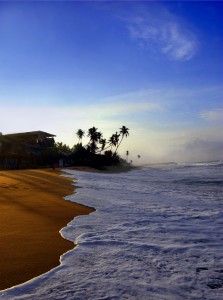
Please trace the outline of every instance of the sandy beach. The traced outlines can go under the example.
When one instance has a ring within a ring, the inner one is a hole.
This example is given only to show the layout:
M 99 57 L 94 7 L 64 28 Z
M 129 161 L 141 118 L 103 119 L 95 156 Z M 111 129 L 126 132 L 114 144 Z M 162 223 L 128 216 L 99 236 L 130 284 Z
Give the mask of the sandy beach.
M 45 170 L 30 170 L 0 171 L 0 209 L 1 213 L 0 234 L 0 290 L 6 289 L 15 285 L 22 283 L 48 271 L 59 264 L 60 255 L 73 248 L 74 244 L 62 238 L 59 231 L 76 216 L 91 213 L 93 209 L 64 200 L 63 197 L 73 193 L 75 188 L 72 184 L 72 180 L 61 176 L 61 171 L 47 169 Z

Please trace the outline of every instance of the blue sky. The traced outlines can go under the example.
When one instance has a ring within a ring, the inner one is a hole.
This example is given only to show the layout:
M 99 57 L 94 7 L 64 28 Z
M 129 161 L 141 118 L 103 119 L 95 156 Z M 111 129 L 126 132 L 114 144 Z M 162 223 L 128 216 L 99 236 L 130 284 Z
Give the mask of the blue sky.
M 41 130 L 56 134 L 57 140 L 72 145 L 77 142 L 76 131 L 80 128 L 86 130 L 94 125 L 108 137 L 123 125 L 130 127 L 130 137 L 122 144 L 121 155 L 129 150 L 132 161 L 138 163 L 137 154 L 141 155 L 140 162 L 179 161 L 196 161 L 218 159 L 223 159 L 223 65 L 222 61 L 223 45 L 223 2 L 208 1 L 93 1 L 0 1 L 0 104 L 1 110 L 0 131 L 6 133 Z

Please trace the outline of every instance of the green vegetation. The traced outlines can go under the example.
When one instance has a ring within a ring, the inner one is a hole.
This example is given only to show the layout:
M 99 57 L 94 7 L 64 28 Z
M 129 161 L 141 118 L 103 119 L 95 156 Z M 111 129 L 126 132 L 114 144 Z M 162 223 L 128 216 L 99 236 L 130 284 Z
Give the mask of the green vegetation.
M 119 132 L 115 132 L 111 137 L 107 139 L 103 137 L 103 134 L 94 126 L 88 129 L 85 136 L 85 132 L 81 129 L 77 129 L 76 135 L 78 139 L 78 143 L 73 146 L 72 148 L 67 145 L 60 142 L 55 143 L 52 147 L 47 148 L 42 151 L 38 164 L 43 166 L 46 165 L 50 166 L 54 165 L 58 165 L 58 162 L 62 159 L 64 166 L 79 166 L 77 165 L 89 166 L 100 169 L 106 166 L 115 165 L 119 164 L 124 161 L 118 154 L 118 150 L 125 137 L 128 137 L 129 133 L 129 129 L 123 125 L 120 129 Z M 89 139 L 88 140 L 85 146 L 82 145 L 82 141 L 84 136 Z M 128 155 L 127 158 L 128 161 Z
M 123 140 L 123 138 L 128 136 L 129 134 L 129 129 L 123 125 L 120 129 L 119 133 L 117 132 L 111 136 L 108 140 L 108 142 L 104 137 L 103 139 L 103 135 L 97 128 L 93 127 L 89 129 L 88 130 L 87 136 L 89 137 L 89 141 L 85 147 L 86 149 L 92 153 L 102 153 L 102 152 L 107 150 L 108 148 L 111 152 L 114 148 L 113 155 L 117 154 L 117 151 L 119 147 Z M 82 139 L 84 131 L 80 129 L 77 131 L 77 135 L 79 139 Z
M 87 136 L 89 139 L 86 145 L 82 147 L 82 139 L 86 133 L 82 129 L 78 129 L 76 134 L 78 138 L 79 143 L 73 146 L 72 150 L 72 154 L 70 156 L 73 164 L 80 165 L 80 164 L 84 165 L 88 165 L 100 168 L 104 166 L 109 165 L 119 164 L 122 160 L 118 154 L 118 150 L 124 138 L 124 137 L 128 137 L 129 133 L 129 129 L 123 125 L 120 129 L 119 132 L 115 132 L 111 137 L 107 139 L 103 137 L 103 133 L 98 130 L 98 128 L 94 127 L 89 128 L 87 132 Z
M 79 140 L 79 144 L 82 144 L 82 138 L 84 137 L 85 133 L 83 130 L 79 129 L 76 134 L 78 136 Z

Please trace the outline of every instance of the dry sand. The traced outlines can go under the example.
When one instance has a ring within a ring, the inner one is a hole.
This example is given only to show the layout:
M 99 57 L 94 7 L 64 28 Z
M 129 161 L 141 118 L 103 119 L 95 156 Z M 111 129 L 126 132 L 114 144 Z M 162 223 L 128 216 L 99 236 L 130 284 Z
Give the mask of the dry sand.
M 77 215 L 87 214 L 93 211 L 93 209 L 64 200 L 63 197 L 74 192 L 74 187 L 71 179 L 60 176 L 60 170 L 29 170 L 7 171 L 0 171 L 0 290 L 5 289 L 24 282 L 46 272 L 59 264 L 60 255 L 73 248 L 74 244 L 62 238 L 59 231 L 62 228 Z

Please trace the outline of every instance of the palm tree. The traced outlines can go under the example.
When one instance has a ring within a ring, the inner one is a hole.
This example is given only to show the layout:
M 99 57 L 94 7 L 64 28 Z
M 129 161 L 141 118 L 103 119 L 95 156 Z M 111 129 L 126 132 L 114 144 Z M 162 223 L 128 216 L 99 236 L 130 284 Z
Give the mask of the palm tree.
M 93 126 L 92 128 L 88 129 L 88 135 L 86 135 L 90 138 L 90 142 L 91 141 L 97 142 L 98 140 L 98 134 L 97 130 L 99 130 Z
M 127 149 L 126 153 L 127 161 L 128 162 L 129 151 Z
M 90 139 L 90 140 L 87 147 L 90 151 L 94 153 L 98 150 L 97 143 L 100 143 L 100 140 L 102 140 L 103 136 L 101 132 L 97 131 L 98 129 L 95 127 L 93 127 L 88 130 L 88 136 Z
M 105 148 L 106 144 L 106 139 L 101 138 L 99 141 L 99 142 L 101 146 L 100 154 Z
M 88 130 L 87 135 L 90 139 L 86 147 L 89 151 L 96 153 L 101 153 L 101 152 L 106 150 L 110 147 L 111 151 L 114 146 L 115 148 L 114 155 L 118 154 L 117 153 L 118 148 L 120 145 L 124 137 L 127 137 L 129 134 L 129 129 L 123 125 L 120 129 L 119 133 L 117 132 L 111 136 L 109 140 L 107 141 L 103 138 L 103 134 L 97 130 L 99 129 L 93 126 L 89 129 Z M 79 132 L 78 130 L 77 135 Z M 121 136 L 121 141 L 120 139 Z
M 94 141 L 90 142 L 87 146 L 87 150 L 92 153 L 95 153 L 96 152 L 98 148 L 95 142 Z
M 119 134 L 116 132 L 114 135 L 113 133 L 109 140 L 110 147 L 112 148 L 113 146 L 116 147 L 118 143 L 119 139 Z
M 97 135 L 97 142 L 101 143 L 100 142 L 100 140 L 104 139 L 103 138 L 103 134 L 101 132 L 97 132 L 96 137 Z
M 120 134 L 118 134 L 117 132 L 113 135 L 115 144 L 113 145 L 117 146 L 116 149 L 115 154 L 117 152 L 117 148 L 119 143 Z
M 127 127 L 123 126 L 120 128 L 120 132 L 119 132 L 121 136 L 121 140 L 120 141 L 118 145 L 117 143 L 116 151 L 115 151 L 116 153 L 120 145 L 123 140 L 123 138 L 128 136 L 129 134 L 129 129 Z
M 123 126 L 122 127 L 121 129 L 120 127 L 120 133 L 123 137 L 126 136 L 126 138 L 129 134 L 129 129 L 127 127 Z
M 82 129 L 78 129 L 77 133 L 75 134 L 77 135 L 79 139 L 79 143 L 83 144 L 82 143 L 82 138 L 84 137 L 85 133 Z

